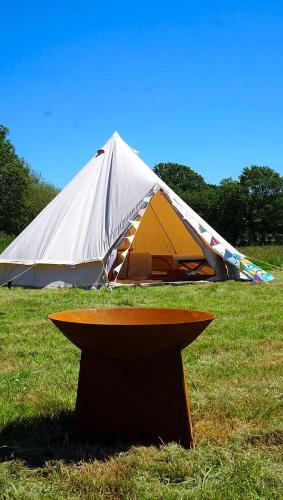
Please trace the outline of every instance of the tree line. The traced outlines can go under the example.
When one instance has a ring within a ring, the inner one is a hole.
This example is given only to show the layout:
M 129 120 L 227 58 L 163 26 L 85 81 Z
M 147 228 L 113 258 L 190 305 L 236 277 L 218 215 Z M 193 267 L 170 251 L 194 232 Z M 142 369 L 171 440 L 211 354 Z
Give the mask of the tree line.
M 279 244 L 283 242 L 283 177 L 270 167 L 253 165 L 249 167 L 245 167 L 237 180 L 230 178 L 224 179 L 217 185 L 206 183 L 203 177 L 185 165 L 180 165 L 176 163 L 159 163 L 154 168 L 155 173 L 160 177 L 194 210 L 220 234 L 232 244 L 241 246 L 254 245 Z
M 202 176 L 195 172 L 188 166 L 169 162 L 155 164 L 154 171 L 160 177 L 192 208 L 217 231 L 232 244 L 244 246 L 250 244 L 276 244 L 283 242 L 283 177 L 276 171 L 266 166 L 257 166 L 245 167 L 237 180 L 230 178 L 224 179 L 217 185 L 207 183 Z M 40 174 L 31 169 L 24 159 L 17 154 L 14 146 L 8 138 L 9 131 L 7 127 L 0 125 L 0 232 L 14 236 L 20 233 L 58 193 L 59 189 L 43 180 Z
M 251 245 L 279 244 L 283 243 L 283 177 L 276 171 L 266 166 L 257 166 L 245 167 L 237 180 L 230 178 L 225 178 L 217 185 L 206 183 L 203 177 L 187 166 L 174 163 L 159 163 L 154 168 L 155 173 L 160 177 L 194 210 L 220 234 L 232 244 L 240 246 Z
M 24 159 L 17 154 L 14 146 L 8 138 L 9 130 L 6 126 L 0 125 L 0 232 L 15 236 L 21 232 L 38 214 L 56 195 L 59 191 L 56 187 L 46 182 L 42 179 L 41 175 L 31 169 Z

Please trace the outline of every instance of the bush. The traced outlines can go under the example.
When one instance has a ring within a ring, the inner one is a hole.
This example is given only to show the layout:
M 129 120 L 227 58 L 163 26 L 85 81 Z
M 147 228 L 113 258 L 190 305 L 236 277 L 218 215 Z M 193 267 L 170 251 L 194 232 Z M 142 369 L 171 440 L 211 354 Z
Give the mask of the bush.
M 5 232 L 1 231 L 0 232 L 0 253 L 2 253 L 5 248 L 13 241 L 14 237 L 13 235 L 7 235 Z

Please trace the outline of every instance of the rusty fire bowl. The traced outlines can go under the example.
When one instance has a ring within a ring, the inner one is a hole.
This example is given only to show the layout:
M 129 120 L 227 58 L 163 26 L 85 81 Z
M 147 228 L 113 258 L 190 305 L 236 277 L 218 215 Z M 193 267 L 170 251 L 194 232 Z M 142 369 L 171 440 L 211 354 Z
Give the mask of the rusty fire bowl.
M 204 330 L 215 317 L 212 313 L 191 310 L 152 308 L 96 308 L 98 309 L 72 310 L 50 314 L 48 317 L 69 340 L 82 350 L 88 350 L 99 356 L 123 359 L 141 359 L 154 356 L 168 350 L 176 348 L 181 350 L 195 340 L 200 333 Z
M 176 441 L 187 447 L 192 447 L 192 430 L 187 389 L 182 360 L 181 350 L 195 340 L 215 317 L 212 313 L 191 310 L 151 308 L 104 308 L 67 311 L 50 314 L 48 317 L 69 340 L 82 350 L 76 409 L 75 435 L 82 439 L 101 441 L 117 439 L 146 444 L 159 444 L 163 442 Z

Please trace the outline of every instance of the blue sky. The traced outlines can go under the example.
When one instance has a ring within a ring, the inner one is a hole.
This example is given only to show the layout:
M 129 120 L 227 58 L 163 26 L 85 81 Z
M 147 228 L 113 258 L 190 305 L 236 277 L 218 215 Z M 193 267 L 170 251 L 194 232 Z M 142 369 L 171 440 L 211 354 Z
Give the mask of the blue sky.
M 283 160 L 283 0 L 239 0 L 113 1 L 49 1 L 10 0 L 1 4 L 0 59 L 0 122 L 11 128 L 10 138 L 21 155 L 50 182 L 62 188 L 116 129 L 132 147 L 139 150 L 142 158 L 151 166 L 160 161 L 174 161 L 186 164 L 204 176 L 208 182 L 217 183 L 223 177 L 237 177 L 244 166 L 253 164 L 266 165 L 282 172 Z

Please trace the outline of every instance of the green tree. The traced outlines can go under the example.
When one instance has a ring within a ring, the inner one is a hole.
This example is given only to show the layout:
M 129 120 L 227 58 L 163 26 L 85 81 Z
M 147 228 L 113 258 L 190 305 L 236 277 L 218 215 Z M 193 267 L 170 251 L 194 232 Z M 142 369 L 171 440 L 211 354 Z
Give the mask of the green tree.
M 245 209 L 245 213 L 247 224 L 247 230 L 249 243 L 258 243 L 265 244 L 269 243 L 282 242 L 283 230 L 283 177 L 278 173 L 269 167 L 252 165 L 251 167 L 245 167 L 240 176 L 240 181 L 245 197 L 246 204 Z
M 218 188 L 218 216 L 215 228 L 216 228 L 219 233 L 232 244 L 242 245 L 246 243 L 246 222 L 245 215 L 246 205 L 244 191 L 239 181 L 228 178 L 222 180 Z
M 9 132 L 8 128 L 0 124 L 0 167 L 6 167 L 10 165 L 15 165 L 22 166 L 26 163 L 17 155 L 14 147 L 11 142 L 7 139 Z
M 30 181 L 28 189 L 28 217 L 30 221 L 34 219 L 52 200 L 59 192 L 57 188 L 51 184 L 47 183 L 42 179 L 40 175 L 35 172 L 31 172 L 30 177 Z
M 198 191 L 203 188 L 206 184 L 202 176 L 193 171 L 190 167 L 180 164 L 167 162 L 169 163 L 158 163 L 153 169 L 156 174 L 170 187 L 175 190 L 179 194 L 188 191 Z
M 9 131 L 7 127 L 0 125 L 0 232 L 16 235 L 28 224 L 33 220 L 36 215 L 55 197 L 59 190 L 51 185 L 43 181 L 39 174 L 32 171 L 24 160 L 18 156 L 13 145 L 8 138 Z
M 191 168 L 181 164 L 175 163 L 159 163 L 154 168 L 155 173 L 167 184 L 195 211 L 210 224 L 214 226 L 218 218 L 218 190 L 217 186 L 207 184 L 202 176 L 192 170 Z
M 0 125 L 0 230 L 10 234 L 16 234 L 23 229 L 27 221 L 27 197 L 29 182 L 29 169 L 25 161 L 16 154 L 14 146 L 7 138 L 9 131 L 6 127 Z
M 184 192 L 181 196 L 184 201 L 199 215 L 209 224 L 217 230 L 217 224 L 219 208 L 218 203 L 218 187 L 213 185 L 206 184 L 198 191 L 188 191 Z
M 10 165 L 10 166 L 0 168 L 0 229 L 8 234 L 16 234 L 23 229 L 27 220 L 27 195 L 29 179 L 25 171 L 21 166 L 15 165 Z

